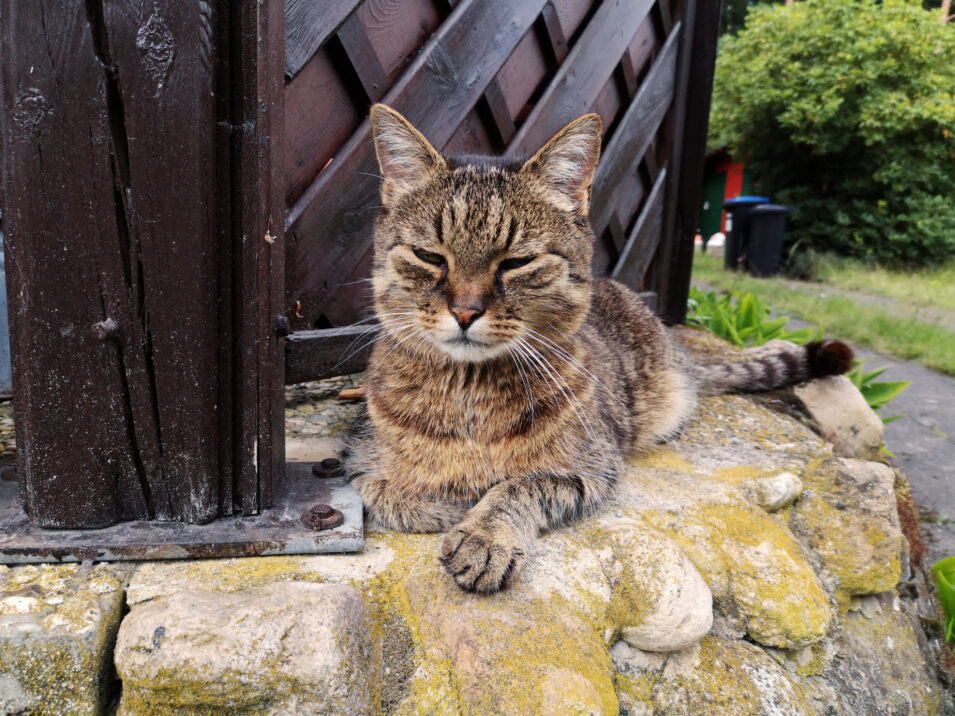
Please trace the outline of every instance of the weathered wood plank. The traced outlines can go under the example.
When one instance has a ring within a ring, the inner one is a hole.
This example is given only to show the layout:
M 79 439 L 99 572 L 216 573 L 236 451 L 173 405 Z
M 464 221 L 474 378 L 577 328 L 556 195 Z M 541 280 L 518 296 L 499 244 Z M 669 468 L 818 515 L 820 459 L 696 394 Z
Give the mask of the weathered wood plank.
M 293 79 L 315 53 L 358 6 L 362 0 L 285 0 L 285 75 Z
M 287 296 L 288 308 L 300 301 L 305 319 L 292 323 L 295 328 L 309 327 L 319 314 L 325 313 L 334 324 L 355 319 L 352 311 L 333 302 L 335 288 L 342 280 L 343 270 L 359 264 L 371 246 L 371 227 L 378 189 L 377 168 L 370 133 L 370 123 L 365 121 L 341 149 L 332 164 L 309 187 L 289 213 L 286 224 L 289 237 L 287 285 L 293 290 Z M 401 112 L 440 148 L 446 143 L 539 14 L 545 0 L 529 0 L 515 5 L 505 0 L 463 0 L 382 100 Z
M 339 30 L 337 36 L 352 65 L 353 70 L 363 89 L 369 104 L 377 102 L 385 93 L 390 85 L 387 75 L 369 39 L 358 13 L 353 13 L 343 24 Z
M 3 184 L 17 382 L 19 465 L 24 501 L 36 524 L 53 527 L 91 527 L 144 517 L 202 522 L 218 514 L 217 376 L 216 371 L 216 219 L 214 66 L 211 5 L 197 2 L 108 5 L 93 1 L 66 7 L 57 2 L 7 3 L 2 5 L 4 179 Z M 139 36 L 149 36 L 148 52 L 136 47 Z M 207 131 L 182 133 L 181 126 L 206 127 Z
M 493 121 L 493 127 L 502 146 L 506 146 L 513 137 L 517 130 L 513 119 L 507 105 L 507 101 L 502 92 L 498 79 L 494 79 L 488 86 L 483 97 Z
M 597 10 L 546 91 L 519 131 L 508 150 L 511 155 L 532 154 L 566 124 L 590 110 L 621 57 L 653 5 L 653 0 L 606 0 Z
M 702 186 L 702 178 L 719 28 L 720 4 L 695 0 L 689 0 L 685 12 L 686 37 L 681 48 L 681 75 L 678 93 L 682 99 L 681 116 L 678 120 L 674 153 L 669 166 L 678 167 L 679 175 L 671 178 L 667 203 L 670 214 L 664 224 L 664 240 L 668 242 L 657 276 L 657 286 L 663 288 L 660 314 L 669 323 L 681 323 L 685 320 L 694 246 Z
M 254 238 L 258 254 L 256 258 L 258 272 L 256 306 L 257 354 L 256 361 L 257 451 L 255 455 L 260 509 L 270 507 L 285 470 L 284 391 L 284 349 L 278 323 L 284 324 L 284 316 L 280 317 L 284 303 L 285 240 L 284 223 L 284 86 L 282 74 L 284 63 L 284 10 L 280 2 L 256 3 L 256 54 L 248 59 L 256 73 L 254 104 L 255 142 L 249 149 L 255 155 L 256 176 L 253 182 L 257 211 Z
M 565 34 L 561 24 L 559 16 L 553 2 L 548 2 L 544 7 L 537 25 L 542 30 L 541 35 L 546 40 L 542 44 L 549 60 L 554 68 L 559 67 L 565 60 L 569 51 Z
M 131 390 L 151 392 L 158 421 L 163 464 L 162 485 L 150 485 L 157 518 L 204 522 L 218 515 L 218 474 L 216 340 L 217 267 L 215 106 L 214 90 L 215 44 L 213 6 L 207 2 L 166 0 L 157 2 L 103 3 L 103 47 L 107 46 L 118 75 L 122 116 L 113 107 L 114 139 L 121 134 L 136 139 L 127 143 L 128 184 L 121 189 L 129 198 L 126 226 L 118 230 L 129 235 L 130 274 L 140 273 L 132 282 L 145 346 L 148 384 Z M 185 133 L 184 126 L 199 129 Z
M 611 140 L 602 152 L 593 187 L 593 209 L 591 215 L 591 223 L 598 232 L 602 230 L 614 209 L 613 194 L 623 177 L 636 171 L 637 166 L 656 134 L 672 102 L 679 45 L 679 26 L 668 39 L 644 81 L 620 122 Z
M 318 330 L 302 331 L 291 334 L 286 341 L 286 365 L 285 382 L 290 384 L 361 371 L 365 368 L 374 340 L 377 324 Z
M 643 278 L 661 240 L 662 233 L 664 201 L 667 172 L 665 168 L 660 173 L 628 237 L 611 277 L 627 285 L 635 290 L 639 290 Z

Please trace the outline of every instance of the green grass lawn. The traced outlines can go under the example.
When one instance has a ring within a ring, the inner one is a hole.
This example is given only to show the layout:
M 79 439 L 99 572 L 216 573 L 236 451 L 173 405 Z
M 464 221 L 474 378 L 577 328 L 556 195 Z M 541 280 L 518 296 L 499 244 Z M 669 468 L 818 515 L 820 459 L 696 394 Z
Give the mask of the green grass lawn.
M 859 265 L 847 264 L 844 271 L 841 262 L 831 262 L 820 271 L 826 282 L 820 283 L 794 282 L 779 278 L 759 279 L 743 274 L 723 270 L 721 258 L 696 253 L 693 270 L 693 279 L 726 291 L 753 292 L 775 311 L 786 312 L 820 325 L 827 336 L 841 337 L 880 352 L 919 362 L 929 367 L 955 376 L 955 332 L 941 325 L 920 319 L 919 310 L 926 306 L 955 309 L 955 268 L 948 267 L 917 274 L 904 274 L 881 270 L 868 272 Z M 888 297 L 897 301 L 890 312 L 883 306 L 826 291 L 827 285 Z M 952 284 L 935 286 L 935 281 L 944 282 L 947 275 Z
M 890 298 L 916 306 L 936 307 L 955 312 L 955 261 L 937 268 L 918 271 L 894 271 L 856 261 L 831 257 L 822 257 L 813 264 L 818 278 L 824 283 L 848 290 L 854 290 Z

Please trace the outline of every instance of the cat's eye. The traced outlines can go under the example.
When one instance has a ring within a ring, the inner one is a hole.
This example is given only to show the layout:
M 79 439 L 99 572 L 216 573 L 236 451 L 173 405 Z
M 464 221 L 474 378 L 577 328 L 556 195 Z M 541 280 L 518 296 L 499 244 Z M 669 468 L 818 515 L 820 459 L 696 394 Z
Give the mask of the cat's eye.
M 445 259 L 442 255 L 418 249 L 414 249 L 414 254 L 421 260 L 427 263 L 438 266 L 445 264 Z
M 502 261 L 499 265 L 499 271 L 504 272 L 525 266 L 533 261 L 535 257 L 522 257 L 520 258 L 512 258 Z

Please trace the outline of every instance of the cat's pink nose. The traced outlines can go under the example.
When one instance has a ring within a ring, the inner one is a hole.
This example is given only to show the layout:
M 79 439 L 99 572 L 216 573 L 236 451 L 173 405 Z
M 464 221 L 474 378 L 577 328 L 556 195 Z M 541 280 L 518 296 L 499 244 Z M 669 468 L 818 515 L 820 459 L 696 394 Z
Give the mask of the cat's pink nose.
M 471 324 L 484 313 L 484 306 L 479 304 L 454 304 L 449 307 L 450 312 L 453 314 L 458 324 L 462 330 L 467 330 Z

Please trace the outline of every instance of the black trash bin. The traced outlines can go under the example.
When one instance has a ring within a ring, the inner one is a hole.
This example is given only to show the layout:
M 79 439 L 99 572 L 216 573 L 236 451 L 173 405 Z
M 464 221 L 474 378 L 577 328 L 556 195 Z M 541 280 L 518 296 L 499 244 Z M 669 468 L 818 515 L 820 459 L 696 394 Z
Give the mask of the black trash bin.
M 749 211 L 749 239 L 745 262 L 750 274 L 754 276 L 773 276 L 778 274 L 781 266 L 786 220 L 794 210 L 789 206 L 770 204 L 760 204 Z
M 727 221 L 728 227 L 724 252 L 724 268 L 735 270 L 741 267 L 741 258 L 745 258 L 749 235 L 749 216 L 754 207 L 772 201 L 767 197 L 746 195 L 733 198 L 724 202 L 724 209 L 728 212 Z

